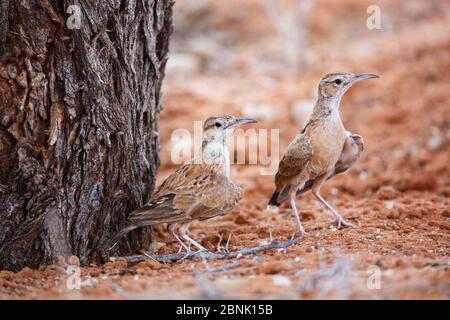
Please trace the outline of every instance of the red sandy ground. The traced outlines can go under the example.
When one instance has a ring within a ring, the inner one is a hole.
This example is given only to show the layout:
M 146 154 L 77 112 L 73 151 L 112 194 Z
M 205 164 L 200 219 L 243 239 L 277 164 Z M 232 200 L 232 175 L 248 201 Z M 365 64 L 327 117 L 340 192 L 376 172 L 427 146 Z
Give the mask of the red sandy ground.
M 331 215 L 308 193 L 297 200 L 308 237 L 285 251 L 273 250 L 237 260 L 242 266 L 219 272 L 205 272 L 206 268 L 232 265 L 237 261 L 185 261 L 181 263 L 165 264 L 147 261 L 132 265 L 122 261 L 81 268 L 82 286 L 80 290 L 69 290 L 66 285 L 66 263 L 45 267 L 40 272 L 26 268 L 17 274 L 0 270 L 0 299 L 69 299 L 247 298 L 298 298 L 415 299 L 450 299 L 450 164 L 450 23 L 439 1 L 396 1 L 379 3 L 391 22 L 391 30 L 368 31 L 364 27 L 368 2 L 354 0 L 317 2 L 310 25 L 312 48 L 309 69 L 295 76 L 265 69 L 271 62 L 260 54 L 263 44 L 276 57 L 278 40 L 258 1 L 223 1 L 212 5 L 208 28 L 227 31 L 239 43 L 231 44 L 232 60 L 222 72 L 199 71 L 185 76 L 169 72 L 164 85 L 164 109 L 161 114 L 161 163 L 159 182 L 177 167 L 170 162 L 170 134 L 176 128 L 193 129 L 193 120 L 200 120 L 214 114 L 229 113 L 239 116 L 246 102 L 263 103 L 272 106 L 275 114 L 269 119 L 255 124 L 252 128 L 280 128 L 280 146 L 281 152 L 301 127 L 292 119 L 290 109 L 296 99 L 309 99 L 321 75 L 329 71 L 374 72 L 381 75 L 380 79 L 358 84 L 348 92 L 342 102 L 341 112 L 346 129 L 364 136 L 365 150 L 359 162 L 349 173 L 335 178 L 323 187 L 323 195 L 349 220 L 360 227 L 354 229 L 335 229 L 330 227 Z M 229 249 L 234 251 L 263 244 L 271 235 L 278 240 L 288 240 L 295 230 L 295 222 L 289 208 L 284 206 L 278 214 L 267 211 L 266 205 L 273 188 L 273 177 L 261 175 L 257 165 L 236 165 L 233 170 L 233 179 L 246 189 L 240 207 L 227 216 L 193 224 L 189 233 L 211 251 L 215 251 L 221 234 L 224 240 L 231 234 Z M 157 254 L 171 253 L 179 249 L 162 227 L 156 227 L 155 239 Z M 380 289 L 369 290 L 367 284 L 373 265 L 380 269 Z M 242 3 L 239 14 L 232 8 Z M 70 263 L 77 264 L 77 259 L 73 257 Z

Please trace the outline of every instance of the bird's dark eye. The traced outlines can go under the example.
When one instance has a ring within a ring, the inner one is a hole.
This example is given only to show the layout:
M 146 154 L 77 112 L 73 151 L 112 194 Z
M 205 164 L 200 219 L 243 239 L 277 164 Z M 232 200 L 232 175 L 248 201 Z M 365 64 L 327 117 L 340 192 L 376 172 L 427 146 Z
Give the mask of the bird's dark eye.
M 339 79 L 336 79 L 334 82 L 339 85 L 343 82 Z
M 216 121 L 215 126 L 219 128 L 220 127 L 223 125 L 219 122 L 217 122 Z

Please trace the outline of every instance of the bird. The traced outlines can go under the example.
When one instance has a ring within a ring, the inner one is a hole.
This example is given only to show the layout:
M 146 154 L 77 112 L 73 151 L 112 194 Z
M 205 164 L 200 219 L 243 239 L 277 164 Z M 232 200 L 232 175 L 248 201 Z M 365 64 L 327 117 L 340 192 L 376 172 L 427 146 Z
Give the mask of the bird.
M 279 164 L 278 170 L 275 176 L 275 189 L 269 201 L 269 209 L 279 207 L 284 201 L 289 201 L 291 208 L 296 220 L 299 232 L 302 237 L 307 235 L 302 225 L 295 201 L 295 198 L 301 194 L 311 190 L 313 194 L 334 216 L 338 229 L 342 227 L 356 227 L 348 221 L 321 196 L 320 189 L 323 183 L 335 176 L 349 170 L 358 159 L 364 148 L 364 143 L 361 136 L 347 131 L 342 122 L 339 110 L 341 98 L 352 85 L 359 81 L 374 78 L 380 77 L 374 73 L 355 74 L 344 72 L 327 73 L 321 79 L 318 86 L 318 97 L 311 115 L 302 130 L 289 144 Z
M 110 250 L 114 247 L 121 238 L 134 229 L 145 226 L 166 223 L 167 229 L 180 245 L 180 251 L 183 247 L 187 252 L 191 252 L 189 247 L 184 244 L 183 239 L 200 250 L 207 250 L 187 234 L 189 225 L 194 220 L 204 220 L 229 213 L 236 207 L 243 195 L 243 190 L 230 179 L 230 161 L 227 143 L 229 137 L 235 127 L 243 124 L 257 122 L 253 118 L 237 118 L 230 115 L 212 116 L 204 121 L 202 133 L 202 144 L 195 157 L 166 178 L 152 195 L 150 201 L 144 206 L 130 213 L 127 218 L 127 225 L 114 236 L 110 242 Z

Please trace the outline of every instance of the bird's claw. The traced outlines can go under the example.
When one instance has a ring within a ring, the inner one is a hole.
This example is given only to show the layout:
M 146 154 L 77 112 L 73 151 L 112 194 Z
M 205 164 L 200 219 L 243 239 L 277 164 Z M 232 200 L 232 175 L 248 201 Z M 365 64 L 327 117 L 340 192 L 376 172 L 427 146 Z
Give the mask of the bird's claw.
M 185 255 L 181 258 L 178 260 L 181 262 L 188 258 L 190 256 L 196 253 L 192 251 L 187 251 Z
M 336 225 L 338 230 L 344 227 L 353 228 L 357 228 L 357 226 L 351 223 L 346 221 L 345 219 L 341 218 L 336 218 L 332 223 Z
M 197 253 L 195 254 L 202 253 L 207 253 L 207 254 L 211 252 L 207 249 L 205 248 L 201 249 L 200 249 L 194 253 Z
M 298 229 L 299 237 L 304 238 L 308 237 L 310 235 L 303 229 Z

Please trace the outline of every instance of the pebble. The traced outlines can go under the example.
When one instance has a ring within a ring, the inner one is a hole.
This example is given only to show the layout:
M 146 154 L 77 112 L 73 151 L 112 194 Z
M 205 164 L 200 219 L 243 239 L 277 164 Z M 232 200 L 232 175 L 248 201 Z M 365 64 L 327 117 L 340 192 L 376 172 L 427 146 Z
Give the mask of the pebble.
M 386 201 L 385 204 L 385 208 L 389 210 L 393 209 L 394 207 L 395 202 L 393 201 Z
M 428 140 L 427 145 L 428 149 L 433 151 L 439 149 L 442 144 L 443 141 L 442 140 L 439 128 L 435 127 L 434 126 L 431 130 L 431 135 L 429 139 Z
M 291 280 L 288 277 L 280 275 L 276 275 L 272 277 L 273 283 L 278 286 L 287 287 L 291 286 L 292 284 Z

